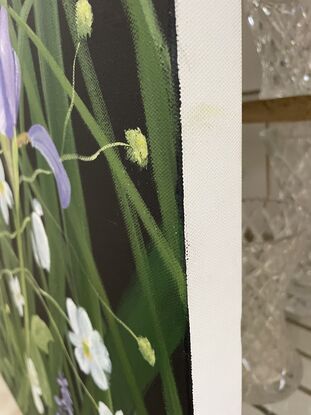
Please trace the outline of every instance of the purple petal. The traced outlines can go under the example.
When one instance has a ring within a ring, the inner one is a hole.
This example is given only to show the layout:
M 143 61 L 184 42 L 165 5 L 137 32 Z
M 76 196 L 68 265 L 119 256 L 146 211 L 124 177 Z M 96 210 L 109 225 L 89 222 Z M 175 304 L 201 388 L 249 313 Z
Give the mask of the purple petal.
M 71 187 L 69 179 L 67 174 L 64 168 L 58 152 L 53 141 L 44 127 L 40 125 L 35 125 L 30 128 L 28 135 L 31 145 L 40 152 L 45 159 L 49 165 L 55 177 L 57 185 L 60 201 L 61 207 L 64 209 L 68 207 L 70 202 L 71 196 Z
M 15 51 L 13 51 L 14 62 L 15 74 L 15 124 L 16 124 L 19 107 L 20 101 L 21 81 L 21 73 L 20 62 L 18 57 Z
M 10 138 L 13 138 L 17 117 L 19 104 L 21 80 L 19 60 L 12 47 L 9 34 L 8 16 L 5 8 L 0 6 L 0 133 Z

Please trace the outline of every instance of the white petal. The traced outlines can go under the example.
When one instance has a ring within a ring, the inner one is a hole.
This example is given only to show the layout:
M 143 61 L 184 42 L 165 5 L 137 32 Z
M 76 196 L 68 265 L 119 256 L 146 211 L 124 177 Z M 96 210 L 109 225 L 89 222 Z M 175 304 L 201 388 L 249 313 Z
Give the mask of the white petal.
M 16 281 L 16 277 L 15 279 L 11 273 L 9 276 L 9 285 L 12 295 L 15 296 L 18 291 L 18 287 L 19 283 Z
M 67 298 L 66 303 L 67 312 L 72 330 L 76 333 L 79 333 L 77 317 L 77 307 L 71 298 Z
M 3 193 L 1 194 L 0 195 L 0 208 L 4 221 L 6 224 L 7 226 L 9 223 L 9 211 L 7 203 L 5 197 L 4 193 Z
M 39 215 L 39 216 L 43 216 L 43 210 L 41 205 L 39 201 L 35 198 L 33 199 L 32 200 L 32 205 L 33 211 Z
M 23 308 L 25 303 L 24 298 L 21 293 L 21 290 L 19 280 L 16 276 L 14 277 L 11 275 L 9 278 L 9 285 L 13 301 L 17 309 L 20 316 L 21 317 L 23 317 L 24 313 L 23 312 Z
M 32 246 L 33 252 L 34 257 L 37 264 L 41 267 L 42 266 L 38 264 L 40 263 L 39 255 L 36 242 L 32 231 L 30 234 Z
M 95 383 L 101 390 L 105 391 L 109 389 L 109 385 L 107 377 L 104 371 L 96 362 L 97 361 L 93 361 L 91 364 L 91 375 Z
M 12 277 L 12 287 L 14 287 L 14 291 L 16 294 L 17 295 L 21 295 L 21 288 L 19 280 L 17 276 L 13 276 L 15 277 Z
M 77 334 L 73 332 L 69 332 L 69 339 L 72 345 L 76 347 L 81 347 L 82 343 L 82 339 L 80 338 L 79 334 Z
M 75 354 L 76 359 L 82 372 L 86 373 L 84 374 L 89 374 L 91 369 L 90 366 L 90 360 L 85 357 L 82 348 L 78 347 L 77 347 L 74 352 Z
M 33 212 L 31 215 L 32 227 L 32 242 L 34 253 L 35 258 L 38 266 L 50 272 L 50 252 L 48 239 L 42 221 L 40 217 L 37 213 Z
M 10 187 L 7 182 L 4 182 L 4 196 L 6 201 L 9 208 L 12 208 L 13 202 L 13 195 Z
M 31 386 L 32 387 L 39 387 L 40 389 L 39 383 L 38 374 L 32 359 L 30 358 L 26 358 L 26 363 L 28 375 Z
M 1 158 L 0 161 L 0 181 L 4 181 L 5 180 L 5 176 L 3 164 Z
M 113 415 L 109 408 L 102 402 L 99 402 L 99 415 Z
M 44 412 L 44 406 L 41 398 L 42 394 L 41 388 L 39 387 L 34 387 L 36 386 L 32 387 L 32 394 L 35 406 L 39 414 L 43 414 Z
M 115 415 L 123 415 L 123 411 L 121 410 L 117 410 L 119 411 L 116 411 Z
M 103 340 L 98 331 L 93 331 L 92 335 L 91 336 L 91 351 L 94 358 L 99 365 L 105 372 L 110 374 L 112 369 L 112 366 L 108 351 L 103 341 Z
M 79 306 L 77 314 L 77 317 L 79 332 L 82 338 L 89 338 L 93 332 L 93 328 L 91 322 L 87 313 L 85 309 Z
M 16 306 L 20 317 L 23 317 L 24 315 L 24 308 L 23 310 L 24 304 L 24 300 L 22 301 L 20 301 L 16 303 Z

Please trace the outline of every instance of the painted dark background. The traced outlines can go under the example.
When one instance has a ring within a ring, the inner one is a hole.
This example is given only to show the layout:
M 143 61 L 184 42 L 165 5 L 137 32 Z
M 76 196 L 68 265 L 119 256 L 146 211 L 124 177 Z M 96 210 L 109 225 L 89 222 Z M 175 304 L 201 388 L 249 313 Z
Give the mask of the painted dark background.
M 136 69 L 134 50 L 127 18 L 124 12 L 120 1 L 112 0 L 92 0 L 94 14 L 94 30 L 88 43 L 115 134 L 119 141 L 124 141 L 124 129 L 140 127 L 146 133 L 144 114 Z M 134 267 L 126 232 L 111 176 L 103 156 L 94 162 L 83 165 L 81 172 L 91 234 L 93 251 L 97 265 L 113 307 L 117 307 L 122 295 L 131 282 L 134 272 Z M 185 414 L 193 414 L 192 406 L 189 343 L 188 334 L 185 339 L 173 356 L 173 364 Z M 178 84 L 176 54 L 176 38 L 174 4 L 173 0 L 153 0 L 156 11 L 172 52 L 174 73 L 176 80 L 176 89 L 178 92 Z M 155 218 L 159 220 L 160 215 L 150 169 L 141 170 L 127 161 L 124 154 L 124 162 L 137 187 Z M 79 154 L 91 154 L 97 150 L 96 143 L 74 110 L 73 120 Z M 159 377 L 153 382 L 146 396 L 148 408 L 150 415 L 165 415 Z M 65 63 L 68 75 L 70 78 L 74 50 L 66 28 L 63 34 Z M 180 211 L 182 216 L 182 202 L 181 143 L 178 154 L 180 182 L 176 190 L 180 196 Z M 88 99 L 78 68 L 76 89 L 87 104 Z M 64 15 L 62 17 L 64 29 L 66 25 Z

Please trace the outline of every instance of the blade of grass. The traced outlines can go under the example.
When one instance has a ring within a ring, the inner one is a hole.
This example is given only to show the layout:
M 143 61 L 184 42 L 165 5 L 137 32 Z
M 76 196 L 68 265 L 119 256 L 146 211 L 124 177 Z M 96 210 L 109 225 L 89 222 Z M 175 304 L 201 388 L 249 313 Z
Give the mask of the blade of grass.
M 179 121 L 172 79 L 170 58 L 167 45 L 159 26 L 153 5 L 150 0 L 121 0 L 128 17 L 132 34 L 136 56 L 136 61 L 148 132 L 148 141 L 150 148 L 152 166 L 161 212 L 165 235 L 173 248 L 176 255 L 180 256 L 179 216 L 176 197 L 177 166 L 176 162 L 177 136 L 179 128 Z
M 128 232 L 131 236 L 131 243 L 135 261 L 137 274 L 140 280 L 141 285 L 148 304 L 149 311 L 154 333 L 150 340 L 154 346 L 157 354 L 157 360 L 162 381 L 163 394 L 165 399 L 166 413 L 177 415 L 183 413 L 179 398 L 177 389 L 165 340 L 162 329 L 162 322 L 159 318 L 157 306 L 154 300 L 154 291 L 153 276 L 150 269 L 150 265 L 141 232 L 139 224 L 136 217 L 132 213 L 127 201 L 121 201 L 126 221 Z

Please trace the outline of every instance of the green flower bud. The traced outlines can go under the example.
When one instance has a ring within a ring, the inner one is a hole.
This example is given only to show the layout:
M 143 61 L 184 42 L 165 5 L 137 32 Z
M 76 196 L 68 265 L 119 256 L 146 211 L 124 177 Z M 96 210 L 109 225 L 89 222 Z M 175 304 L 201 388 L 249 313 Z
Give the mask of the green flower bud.
M 128 157 L 132 162 L 136 163 L 141 167 L 146 167 L 148 162 L 148 151 L 147 140 L 145 136 L 144 136 L 139 128 L 135 129 L 130 129 L 125 131 L 125 136 L 129 146 L 127 153 L 128 153 Z
M 138 340 L 138 344 L 139 350 L 145 360 L 153 367 L 155 364 L 156 359 L 155 354 L 155 352 L 151 345 L 149 341 L 146 337 L 141 337 L 139 336 L 137 342 Z
M 80 40 L 85 39 L 89 36 L 91 36 L 92 31 L 93 19 L 93 13 L 92 8 L 88 0 L 78 0 L 76 4 L 76 24 L 77 28 L 78 36 Z

